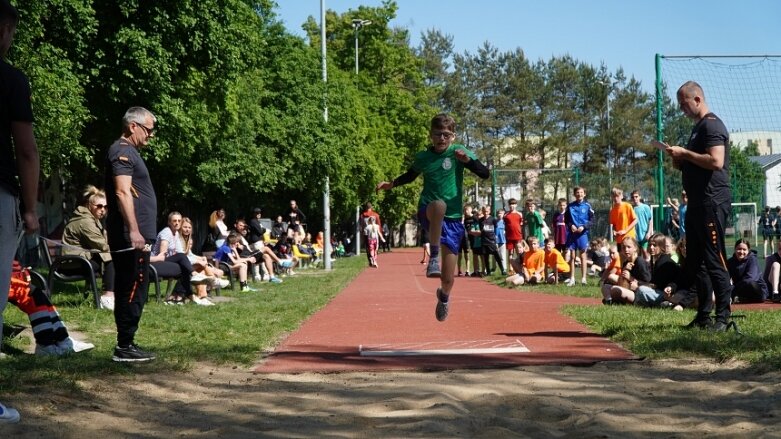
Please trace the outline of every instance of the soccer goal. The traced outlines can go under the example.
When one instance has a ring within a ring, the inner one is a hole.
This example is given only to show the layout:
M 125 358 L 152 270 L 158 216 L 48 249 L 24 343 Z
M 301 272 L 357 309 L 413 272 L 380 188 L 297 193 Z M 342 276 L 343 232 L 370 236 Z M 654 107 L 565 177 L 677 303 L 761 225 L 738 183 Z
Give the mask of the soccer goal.
M 656 73 L 657 139 L 672 144 L 686 144 L 692 125 L 677 108 L 676 92 L 681 85 L 688 81 L 694 81 L 702 86 L 709 109 L 723 120 L 730 134 L 730 144 L 751 156 L 754 163 L 762 162 L 761 156 L 781 154 L 781 59 L 781 55 L 670 56 L 657 54 L 656 59 Z M 750 237 L 753 242 L 757 243 L 756 205 L 763 206 L 767 204 L 766 194 L 777 192 L 766 172 L 779 172 L 763 169 L 759 171 L 747 169 L 746 164 L 731 159 L 730 168 L 733 214 L 733 220 L 729 227 L 742 237 Z M 680 188 L 680 173 L 669 172 L 672 166 L 668 159 L 659 151 L 658 161 L 660 170 L 657 185 L 657 199 L 662 200 L 667 196 L 674 196 Z

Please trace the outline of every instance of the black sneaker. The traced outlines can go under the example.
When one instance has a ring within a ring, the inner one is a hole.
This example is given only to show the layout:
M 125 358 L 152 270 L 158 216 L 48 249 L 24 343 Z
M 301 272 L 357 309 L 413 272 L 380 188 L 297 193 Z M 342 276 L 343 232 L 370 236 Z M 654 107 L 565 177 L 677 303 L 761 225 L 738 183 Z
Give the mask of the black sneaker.
M 713 323 L 713 325 L 706 328 L 710 331 L 715 332 L 726 332 L 729 327 L 728 323 L 721 321 L 717 321 Z
M 696 318 L 684 327 L 686 329 L 707 329 L 713 326 L 713 323 L 710 317 L 704 319 Z
M 154 353 L 144 351 L 134 344 L 132 344 L 126 347 L 116 346 L 113 355 L 112 360 L 116 362 L 146 362 L 154 360 L 156 357 Z
M 603 298 L 602 300 L 602 304 L 605 305 L 609 306 L 613 305 L 613 301 L 612 298 Z
M 437 295 L 438 302 L 436 306 L 435 313 L 436 319 L 441 322 L 446 320 L 448 315 L 449 302 L 443 302 L 442 299 L 443 296 L 441 288 L 438 288 L 436 293 Z
M 773 293 L 771 299 L 772 302 L 775 303 L 781 303 L 781 294 L 777 293 Z

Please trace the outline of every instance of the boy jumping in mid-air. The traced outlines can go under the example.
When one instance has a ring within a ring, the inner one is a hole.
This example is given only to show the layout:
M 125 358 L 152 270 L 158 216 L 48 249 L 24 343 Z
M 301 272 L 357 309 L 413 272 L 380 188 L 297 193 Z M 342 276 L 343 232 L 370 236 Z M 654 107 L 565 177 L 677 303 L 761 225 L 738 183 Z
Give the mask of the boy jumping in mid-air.
M 427 277 L 441 277 L 441 286 L 437 290 L 437 303 L 435 314 L 438 321 L 444 321 L 448 316 L 449 295 L 453 287 L 455 270 L 461 239 L 465 232 L 461 219 L 462 210 L 463 172 L 465 167 L 481 178 L 486 179 L 490 173 L 487 167 L 478 160 L 473 153 L 460 144 L 453 144 L 456 126 L 453 117 L 440 113 L 431 120 L 430 135 L 432 146 L 416 154 L 413 162 L 408 171 L 390 182 L 383 181 L 377 184 L 376 190 L 385 190 L 412 182 L 418 175 L 423 174 L 423 187 L 418 206 L 418 215 L 423 227 L 428 227 L 430 240 L 430 258 L 426 272 Z M 442 250 L 443 258 L 440 270 L 440 244 L 444 245 Z

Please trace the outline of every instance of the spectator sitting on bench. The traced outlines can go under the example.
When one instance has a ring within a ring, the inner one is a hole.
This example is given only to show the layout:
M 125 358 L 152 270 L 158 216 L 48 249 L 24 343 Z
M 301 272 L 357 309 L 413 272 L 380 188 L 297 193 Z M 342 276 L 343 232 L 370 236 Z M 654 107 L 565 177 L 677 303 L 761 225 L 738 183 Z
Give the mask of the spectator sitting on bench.
M 206 257 L 195 255 L 192 250 L 193 243 L 192 236 L 192 223 L 189 218 L 183 217 L 177 245 L 177 252 L 181 253 L 186 255 L 193 267 L 193 276 L 200 274 L 207 278 L 208 284 L 199 284 L 195 285 L 196 294 L 193 297 L 193 302 L 199 305 L 210 306 L 214 304 L 208 299 L 208 288 L 225 288 L 230 284 L 229 281 L 222 279 L 223 271 L 210 265 Z
M 214 256 L 215 260 L 227 263 L 234 272 L 238 274 L 240 284 L 242 292 L 254 292 L 259 290 L 248 286 L 248 268 L 249 260 L 240 256 L 239 249 L 240 235 L 234 231 L 228 234 L 225 244 L 218 248 Z
M 257 241 L 254 246 L 248 243 L 249 228 L 244 220 L 239 218 L 234 225 L 234 230 L 239 234 L 240 238 L 239 247 L 241 256 L 251 258 L 254 281 L 263 281 L 260 273 L 261 267 L 260 261 L 262 260 L 266 271 L 269 275 L 269 281 L 272 283 L 282 283 L 282 280 L 274 275 L 273 264 L 276 263 L 287 268 L 288 264 L 278 258 L 271 249 L 267 247 L 263 241 Z
M 114 266 L 110 252 L 105 229 L 101 221 L 105 216 L 107 211 L 106 204 L 106 196 L 105 192 L 89 184 L 85 189 L 82 195 L 81 203 L 76 209 L 63 230 L 62 243 L 66 245 L 62 249 L 64 255 L 73 254 L 82 256 L 89 260 L 95 273 L 102 273 L 102 286 L 103 292 L 100 298 L 100 309 L 114 310 Z M 78 250 L 67 246 L 78 247 L 85 250 L 99 250 L 100 254 Z
M 191 262 L 185 254 L 177 252 L 177 243 L 179 239 L 179 232 L 182 222 L 182 215 L 175 211 L 168 214 L 168 226 L 159 232 L 151 251 L 150 262 L 156 269 L 159 277 L 179 277 L 172 295 L 166 298 L 166 304 L 183 304 L 185 299 L 192 295 L 191 282 L 202 283 L 207 282 L 206 276 L 202 274 L 192 275 L 193 269 Z
M 223 245 L 228 234 L 228 228 L 224 221 L 226 216 L 224 209 L 220 208 L 212 212 L 209 219 L 209 223 L 210 231 L 215 240 L 215 246 L 219 247 Z
M 294 242 L 293 238 L 288 238 L 284 239 L 281 239 L 274 245 L 273 250 L 281 261 L 279 265 L 281 269 L 287 270 L 287 274 L 293 275 L 297 274 L 292 269 L 298 266 L 299 260 L 293 255 L 292 246 Z
M 287 223 L 284 222 L 282 215 L 278 215 L 276 219 L 272 226 L 272 228 L 270 232 L 270 236 L 273 240 L 277 241 L 287 236 Z

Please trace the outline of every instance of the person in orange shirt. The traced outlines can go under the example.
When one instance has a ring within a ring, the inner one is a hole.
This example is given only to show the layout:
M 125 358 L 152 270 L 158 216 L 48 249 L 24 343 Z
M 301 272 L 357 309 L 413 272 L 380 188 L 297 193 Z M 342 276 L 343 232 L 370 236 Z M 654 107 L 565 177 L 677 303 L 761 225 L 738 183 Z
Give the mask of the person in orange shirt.
M 539 246 L 539 242 L 536 237 L 528 237 L 526 241 L 530 249 L 524 253 L 522 263 L 520 267 L 521 271 L 516 275 L 512 276 L 511 282 L 516 285 L 520 285 L 527 283 L 534 285 L 540 282 L 544 279 L 545 260 L 545 252 Z
M 631 204 L 623 201 L 623 192 L 621 189 L 614 187 L 611 192 L 612 196 L 613 206 L 610 211 L 609 216 L 609 221 L 612 227 L 613 236 L 619 248 L 625 237 L 636 237 L 635 226 L 637 223 L 637 217 Z
M 556 284 L 560 281 L 565 281 L 569 279 L 571 275 L 570 265 L 555 247 L 555 239 L 549 238 L 544 241 L 545 255 L 545 268 L 547 283 L 552 284 Z M 548 269 L 552 270 L 550 274 L 547 273 Z

